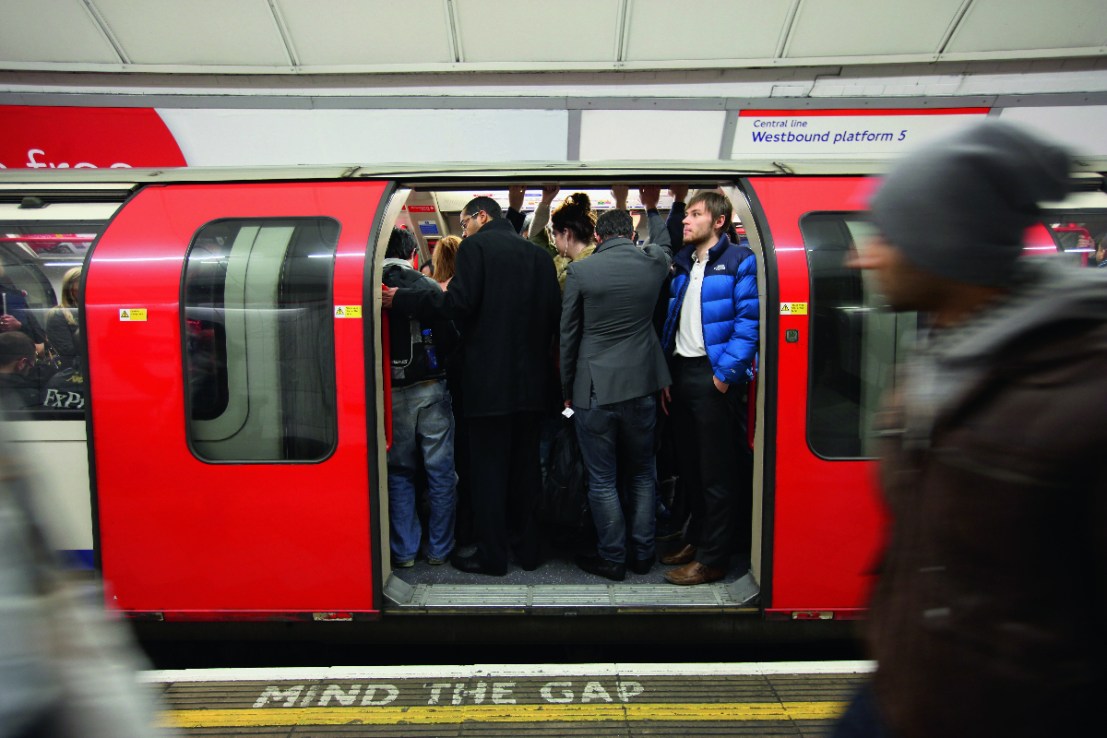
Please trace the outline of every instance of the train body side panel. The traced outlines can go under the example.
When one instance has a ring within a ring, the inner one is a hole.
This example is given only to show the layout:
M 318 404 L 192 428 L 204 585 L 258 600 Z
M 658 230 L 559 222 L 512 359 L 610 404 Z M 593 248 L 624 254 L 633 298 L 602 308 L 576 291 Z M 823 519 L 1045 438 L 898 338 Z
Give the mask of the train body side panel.
M 875 484 L 875 469 L 872 461 L 823 459 L 812 452 L 807 439 L 811 314 L 811 290 L 806 249 L 800 228 L 800 217 L 812 211 L 842 212 L 863 209 L 870 183 L 862 178 L 755 178 L 750 180 L 765 214 L 770 229 L 779 277 L 779 305 L 767 305 L 767 310 L 780 312 L 778 335 L 766 337 L 779 345 L 778 366 L 762 368 L 778 373 L 776 436 L 768 441 L 776 447 L 772 562 L 772 612 L 820 611 L 844 614 L 864 606 L 884 524 Z M 785 340 L 788 330 L 798 331 L 798 341 Z
M 374 562 L 365 412 L 364 330 L 361 318 L 333 319 L 336 440 L 333 451 L 316 463 L 203 461 L 190 448 L 187 433 L 181 305 L 185 253 L 200 228 L 221 218 L 329 218 L 339 224 L 333 283 L 334 306 L 362 306 L 365 254 L 383 183 L 329 183 L 189 185 L 147 188 L 136 195 L 108 227 L 90 260 L 85 294 L 88 334 L 96 337 L 89 347 L 96 490 L 101 563 L 112 604 L 123 610 L 142 612 L 372 612 L 380 606 L 373 601 Z

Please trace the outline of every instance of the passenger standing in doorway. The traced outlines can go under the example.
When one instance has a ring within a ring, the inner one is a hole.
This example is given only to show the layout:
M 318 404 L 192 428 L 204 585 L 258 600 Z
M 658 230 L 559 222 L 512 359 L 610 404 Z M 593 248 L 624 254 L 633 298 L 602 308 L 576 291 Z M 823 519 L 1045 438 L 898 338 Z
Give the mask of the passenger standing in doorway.
M 389 316 L 390 326 L 392 397 L 392 445 L 388 452 L 388 474 L 391 559 L 393 568 L 412 567 L 421 547 L 422 528 L 418 511 L 417 479 L 420 466 L 425 470 L 429 508 L 425 553 L 427 562 L 432 565 L 443 565 L 453 550 L 457 483 L 454 459 L 454 419 L 446 379 L 446 362 L 457 342 L 456 332 L 449 320 L 439 319 L 422 321 L 392 310 Z M 440 294 L 441 290 L 433 280 L 414 269 L 413 258 L 417 246 L 414 235 L 409 231 L 394 227 L 387 247 L 383 274 L 384 284 L 413 291 Z
M 463 353 L 460 347 L 446 357 L 446 380 L 452 402 L 454 422 L 454 459 L 457 476 L 457 499 L 455 536 L 458 547 L 471 545 L 474 537 L 471 486 L 471 475 L 469 471 L 468 428 L 464 413 L 464 396 L 461 384 Z M 456 256 L 462 242 L 460 236 L 448 235 L 439 241 L 434 251 L 433 260 L 435 279 L 441 289 L 447 290 L 455 272 Z
M 568 265 L 561 315 L 561 375 L 566 407 L 572 406 L 582 455 L 589 477 L 588 497 L 597 534 L 598 552 L 577 557 L 577 564 L 586 571 L 616 581 L 624 580 L 626 568 L 642 575 L 649 571 L 655 559 L 655 504 L 654 431 L 658 392 L 670 384 L 670 375 L 651 319 L 659 290 L 669 270 L 670 252 L 652 242 L 641 249 L 631 240 L 635 229 L 630 215 L 621 209 L 604 212 L 595 223 L 598 246 L 590 258 Z M 627 481 L 625 507 L 620 502 L 616 472 Z
M 692 513 L 682 550 L 662 558 L 662 563 L 681 566 L 666 573 L 666 580 L 679 585 L 695 585 L 719 580 L 726 576 L 730 557 L 735 544 L 749 550 L 752 508 L 751 485 L 747 469 L 746 414 L 745 398 L 758 346 L 758 303 L 756 259 L 751 249 L 733 244 L 726 235 L 732 220 L 732 205 L 724 195 L 706 190 L 690 198 L 683 224 L 683 248 L 675 254 L 671 294 L 662 340 L 666 352 L 672 354 L 673 382 L 671 397 L 681 470 Z M 740 530 L 735 530 L 735 512 L 738 516 Z
M 550 372 L 560 307 L 560 295 L 552 261 L 540 248 L 520 237 L 502 214 L 501 206 L 489 197 L 477 197 L 465 205 L 460 218 L 466 237 L 458 252 L 454 277 L 447 291 L 384 290 L 383 306 L 425 318 L 441 317 L 454 320 L 461 332 L 463 349 L 462 388 L 468 422 L 477 548 L 471 555 L 454 555 L 452 564 L 463 571 L 502 576 L 507 572 L 510 551 L 509 516 L 515 539 L 515 559 L 521 567 L 532 570 L 539 564 L 539 545 L 534 516 L 540 481 L 538 441 L 540 414 L 551 402 L 544 377 Z
M 836 729 L 839 737 L 1001 736 L 1014 738 L 1087 734 L 1100 719 L 1099 701 L 1107 689 L 1107 646 L 1101 619 L 1107 599 L 1107 479 L 1099 455 L 1107 443 L 1107 279 L 1100 270 L 1082 270 L 1047 258 L 1021 258 L 1024 231 L 1041 218 L 1037 202 L 1062 200 L 1068 190 L 1068 157 L 1062 149 L 1015 126 L 993 119 L 918 150 L 891 170 L 872 201 L 872 216 L 878 234 L 860 249 L 854 265 L 872 272 L 891 310 L 923 312 L 931 325 L 875 425 L 882 442 L 881 480 L 892 521 L 867 624 L 868 645 L 878 664 L 871 685 L 855 700 Z

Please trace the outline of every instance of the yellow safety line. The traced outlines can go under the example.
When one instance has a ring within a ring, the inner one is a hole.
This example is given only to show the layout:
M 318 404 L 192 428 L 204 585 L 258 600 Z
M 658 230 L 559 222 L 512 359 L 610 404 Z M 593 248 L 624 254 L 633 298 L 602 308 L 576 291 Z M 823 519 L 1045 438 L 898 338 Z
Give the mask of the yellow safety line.
M 162 721 L 166 726 L 185 728 L 368 724 L 458 724 L 466 722 L 507 723 L 621 721 L 764 721 L 834 719 L 845 709 L 845 702 L 823 702 L 757 703 L 728 703 L 716 704 L 694 703 L 586 704 L 567 705 L 547 704 L 381 707 L 222 709 L 169 710 L 161 713 Z

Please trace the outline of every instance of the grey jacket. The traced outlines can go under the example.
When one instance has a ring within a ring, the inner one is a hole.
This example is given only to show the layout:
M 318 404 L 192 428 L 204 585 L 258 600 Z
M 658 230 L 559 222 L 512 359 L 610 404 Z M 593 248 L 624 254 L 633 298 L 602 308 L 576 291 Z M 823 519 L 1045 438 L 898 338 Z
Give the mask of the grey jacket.
M 564 396 L 578 406 L 589 408 L 593 391 L 598 404 L 610 404 L 651 394 L 670 384 L 670 375 L 652 320 L 659 293 L 669 269 L 671 254 L 665 246 L 652 243 L 640 248 L 626 238 L 614 237 L 602 243 L 588 259 L 572 263 L 568 269 L 562 303 L 560 338 L 561 357 L 560 368 Z

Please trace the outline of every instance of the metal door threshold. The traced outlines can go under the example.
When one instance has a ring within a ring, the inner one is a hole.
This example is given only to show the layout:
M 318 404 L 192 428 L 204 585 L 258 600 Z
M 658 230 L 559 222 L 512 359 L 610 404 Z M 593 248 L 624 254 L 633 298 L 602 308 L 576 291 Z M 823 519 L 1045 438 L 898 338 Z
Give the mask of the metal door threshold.
M 683 587 L 666 584 L 613 583 L 609 584 L 411 584 L 393 575 L 389 577 L 384 590 L 388 613 L 425 614 L 465 613 L 514 614 L 599 614 L 623 612 L 641 613 L 704 612 L 757 612 L 758 587 L 750 573 L 734 581 Z

